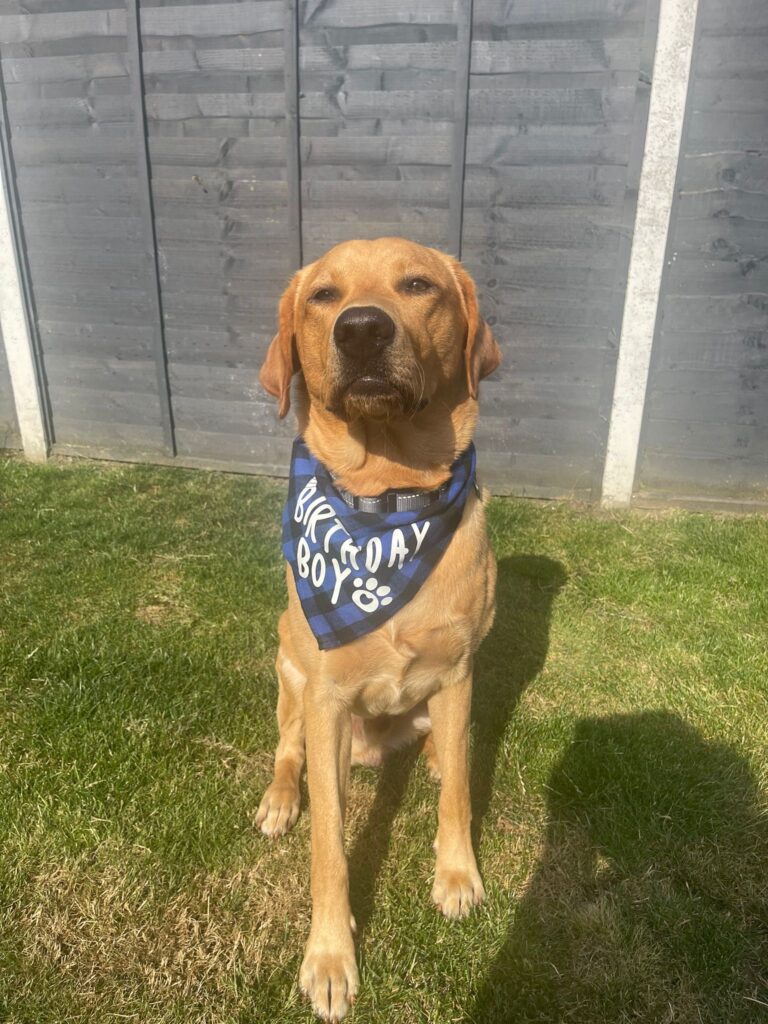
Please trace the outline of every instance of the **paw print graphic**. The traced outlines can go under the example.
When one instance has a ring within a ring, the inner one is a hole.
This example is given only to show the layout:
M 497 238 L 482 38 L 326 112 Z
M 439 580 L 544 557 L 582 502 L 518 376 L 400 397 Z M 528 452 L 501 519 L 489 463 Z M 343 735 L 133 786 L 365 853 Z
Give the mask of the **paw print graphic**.
M 362 610 L 368 613 L 374 612 L 381 606 L 386 606 L 392 602 L 392 597 L 390 596 L 391 588 L 385 585 L 379 585 L 377 578 L 369 578 L 364 585 L 362 580 L 358 578 L 354 580 L 355 590 L 352 594 L 352 600 Z

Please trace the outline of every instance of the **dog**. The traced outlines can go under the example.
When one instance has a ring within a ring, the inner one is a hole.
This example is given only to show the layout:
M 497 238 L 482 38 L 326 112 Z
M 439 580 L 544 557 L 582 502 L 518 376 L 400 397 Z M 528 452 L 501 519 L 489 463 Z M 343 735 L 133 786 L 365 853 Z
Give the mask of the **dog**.
M 378 764 L 389 750 L 422 736 L 431 772 L 440 779 L 433 901 L 447 918 L 462 918 L 485 897 L 470 837 L 468 746 L 473 656 L 494 622 L 496 565 L 486 534 L 485 502 L 467 462 L 477 417 L 479 381 L 497 369 L 502 355 L 489 327 L 480 316 L 474 283 L 457 259 L 397 237 L 343 242 L 293 276 L 279 303 L 278 328 L 259 374 L 262 387 L 279 402 L 279 417 L 288 414 L 293 384 L 300 448 L 294 450 L 295 472 L 304 483 L 284 517 L 284 549 L 293 552 L 287 568 L 288 605 L 279 622 L 277 719 L 280 733 L 272 778 L 255 820 L 266 837 L 280 837 L 292 827 L 299 814 L 299 781 L 306 754 L 311 816 L 311 927 L 300 972 L 300 986 L 320 1018 L 339 1022 L 356 999 L 358 976 L 343 834 L 347 783 L 351 763 Z M 379 500 L 396 509 L 387 523 L 404 522 L 425 499 L 424 519 L 391 529 L 389 555 L 372 529 L 366 550 L 355 544 L 350 517 L 365 530 L 379 521 L 370 506 Z M 432 560 L 426 577 L 415 582 L 407 574 L 426 571 L 415 556 L 432 510 L 451 504 L 445 494 L 465 488 L 442 520 L 435 512 L 429 526 L 444 548 L 421 546 Z M 394 613 L 383 606 L 404 600 Z M 338 599 L 343 585 L 350 591 L 343 602 Z M 392 586 L 379 582 L 385 570 Z

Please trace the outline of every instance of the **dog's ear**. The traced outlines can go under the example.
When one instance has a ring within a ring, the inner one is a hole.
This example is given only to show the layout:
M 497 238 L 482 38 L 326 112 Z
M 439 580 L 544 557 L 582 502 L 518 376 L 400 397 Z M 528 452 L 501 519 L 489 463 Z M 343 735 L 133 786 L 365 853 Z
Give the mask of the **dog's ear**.
M 467 322 L 467 332 L 464 355 L 466 376 L 470 398 L 477 399 L 479 381 L 494 372 L 501 363 L 501 351 L 494 337 L 490 327 L 480 315 L 474 281 L 458 261 L 453 261 L 452 268 L 457 281 Z
M 279 400 L 279 418 L 284 418 L 290 407 L 290 385 L 293 376 L 300 368 L 295 332 L 295 301 L 299 278 L 298 272 L 293 277 L 280 299 L 278 318 L 278 332 L 271 342 L 259 374 L 259 380 L 266 391 Z

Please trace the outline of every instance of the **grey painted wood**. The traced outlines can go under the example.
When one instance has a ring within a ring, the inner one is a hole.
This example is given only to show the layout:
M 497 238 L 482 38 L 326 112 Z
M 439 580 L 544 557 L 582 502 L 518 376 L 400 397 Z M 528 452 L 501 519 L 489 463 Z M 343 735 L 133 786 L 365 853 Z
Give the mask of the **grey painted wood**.
M 768 10 L 762 0 L 738 0 L 725 8 L 714 0 L 700 0 L 699 40 L 696 46 L 678 179 L 649 385 L 636 490 L 642 500 L 702 502 L 738 498 L 768 503 L 768 274 L 765 263 L 768 216 L 768 164 L 764 155 L 768 130 L 768 92 L 764 78 L 768 57 Z
M 300 10 L 301 125 L 302 141 L 302 218 L 305 260 L 313 260 L 331 245 L 346 238 L 398 234 L 446 249 L 459 247 L 455 232 L 460 216 L 460 166 L 451 170 L 452 156 L 462 140 L 461 124 L 456 124 L 457 98 L 467 91 L 456 75 L 460 51 L 466 56 L 470 39 L 465 4 L 461 4 L 462 47 L 457 47 L 457 8 L 453 0 L 434 0 L 414 7 L 386 0 L 384 3 L 336 1 L 321 5 L 310 4 Z M 450 237 L 451 214 L 449 210 L 452 184 L 454 198 L 454 238 Z
M 36 320 L 48 387 L 53 436 L 58 443 L 103 443 L 111 421 L 132 423 L 154 437 L 153 451 L 162 446 L 161 416 L 150 339 L 158 324 L 144 268 L 155 247 L 146 245 L 146 221 L 142 221 L 136 145 L 143 137 L 130 92 L 135 80 L 128 54 L 126 9 L 123 3 L 100 4 L 80 0 L 49 4 L 38 2 L 4 6 L 0 29 L 3 83 L 11 90 L 8 102 L 11 140 Z M 133 412 L 121 412 L 127 394 L 143 396 Z M 72 358 L 80 349 L 90 352 L 93 361 L 87 368 Z M 118 437 L 113 430 L 109 443 L 131 445 L 128 434 Z M 86 434 L 76 428 L 79 420 L 90 425 Z
M 150 157 L 169 366 L 179 457 L 252 464 L 269 464 L 254 454 L 271 431 L 288 440 L 291 425 L 278 423 L 257 385 L 257 368 L 274 330 L 277 301 L 291 271 L 301 263 L 297 29 L 290 21 L 296 5 L 268 0 L 259 2 L 142 7 L 143 49 Z
M 251 0 L 192 3 L 141 0 L 141 49 L 129 47 L 130 0 L 0 0 L 0 57 L 37 329 L 49 380 L 57 451 L 168 461 L 163 448 L 163 375 L 157 376 L 158 330 L 161 323 L 179 463 L 275 473 L 286 469 L 293 424 L 279 422 L 257 383 L 258 368 L 275 327 L 277 302 L 292 270 L 345 238 L 397 234 L 458 253 L 479 282 L 482 307 L 504 350 L 503 367 L 484 387 L 478 437 L 484 481 L 503 493 L 590 498 L 600 475 L 643 138 L 658 0 L 427 0 L 415 6 L 395 0 Z M 743 489 L 756 495 L 766 451 L 766 238 L 768 9 L 762 0 L 702 0 L 701 27 L 673 228 L 675 248 L 665 280 L 664 315 L 654 357 L 640 483 L 645 501 L 682 493 L 699 502 Z M 0 443 L 3 429 L 3 368 L 0 360 Z
M 455 69 L 453 77 L 454 99 L 454 119 L 451 152 L 451 171 L 449 204 L 448 251 L 461 259 L 467 136 L 470 89 L 470 74 L 472 59 L 473 0 L 465 0 L 457 9 L 457 35 Z
M 168 455 L 175 456 L 174 417 L 164 332 L 163 310 L 158 261 L 156 229 L 154 219 L 154 203 L 150 180 L 149 153 L 146 132 L 146 115 L 143 76 L 140 9 L 138 0 L 127 0 L 127 45 L 129 57 L 133 124 L 136 141 L 137 205 L 141 215 L 143 228 L 142 239 L 144 251 L 144 290 L 148 300 L 147 319 L 154 328 L 153 348 L 156 390 L 162 425 L 165 447 Z
M 506 446 L 510 461 L 494 473 L 508 474 L 507 486 L 525 493 L 545 494 L 547 485 L 562 492 L 597 496 L 606 436 L 607 408 L 613 381 L 640 152 L 632 140 L 643 135 L 646 105 L 649 39 L 653 38 L 656 5 L 636 3 L 626 5 L 586 4 L 509 5 L 476 0 L 464 216 L 464 256 L 481 289 L 483 308 L 503 348 L 505 359 L 490 409 L 486 397 L 478 435 L 483 443 L 487 417 L 506 418 L 506 433 L 497 423 L 493 448 Z
M 302 266 L 303 258 L 301 191 L 300 112 L 299 107 L 300 92 L 298 14 L 293 0 L 284 0 L 284 21 L 285 43 L 284 47 L 285 131 L 285 150 L 286 182 L 288 189 L 288 245 L 292 269 L 297 270 Z

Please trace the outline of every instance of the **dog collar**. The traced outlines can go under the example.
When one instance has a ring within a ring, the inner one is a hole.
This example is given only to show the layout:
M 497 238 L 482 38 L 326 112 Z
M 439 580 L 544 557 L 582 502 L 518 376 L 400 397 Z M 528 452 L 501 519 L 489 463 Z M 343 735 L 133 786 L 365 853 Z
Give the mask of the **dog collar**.
M 419 490 L 411 492 L 401 489 L 390 489 L 377 496 L 371 497 L 355 495 L 334 483 L 336 491 L 348 507 L 354 510 L 368 513 L 379 514 L 422 511 L 437 501 L 448 491 L 448 481 L 438 488 L 430 491 Z
M 476 458 L 473 444 L 451 465 L 449 480 L 433 491 L 390 490 L 371 498 L 356 496 L 338 488 L 326 466 L 313 455 L 300 437 L 293 444 L 288 497 L 283 514 L 282 546 L 306 620 L 321 650 L 340 647 L 376 629 L 413 599 L 446 550 L 462 518 L 467 498 L 476 482 Z

